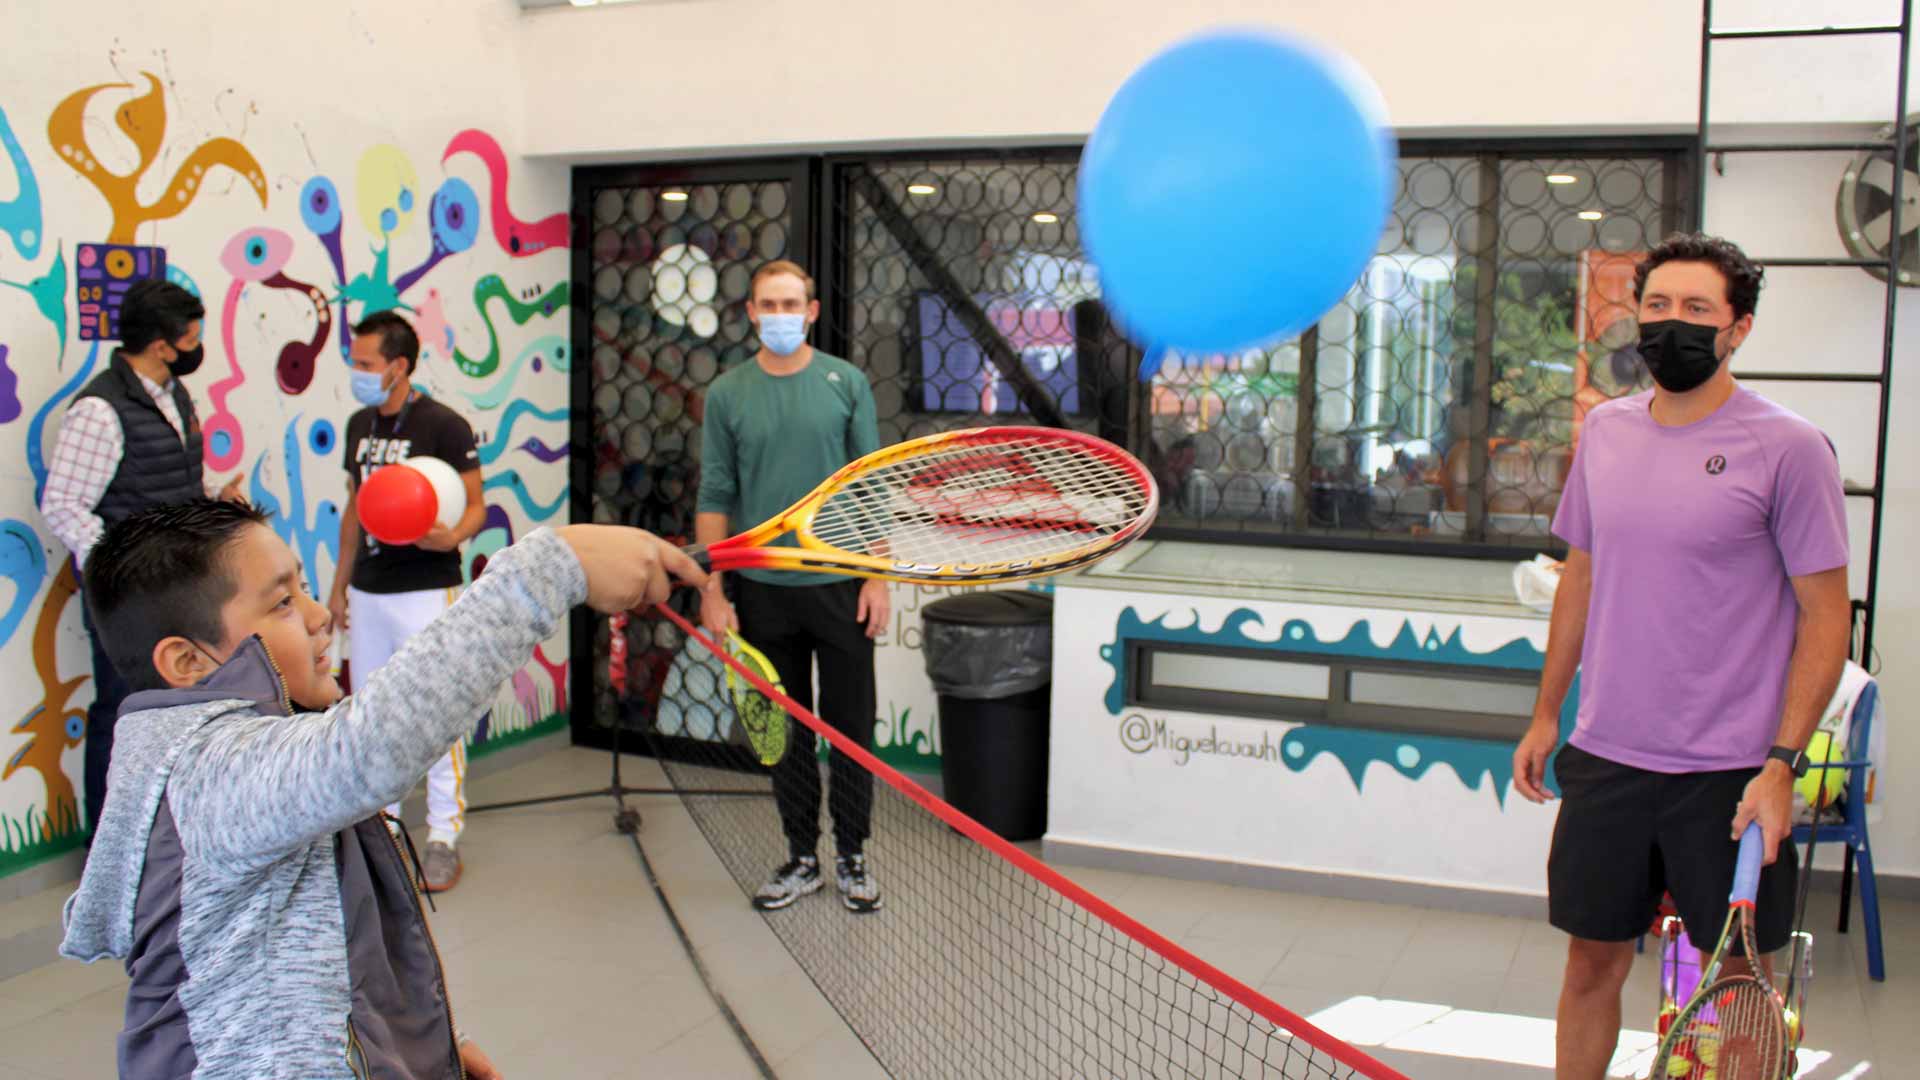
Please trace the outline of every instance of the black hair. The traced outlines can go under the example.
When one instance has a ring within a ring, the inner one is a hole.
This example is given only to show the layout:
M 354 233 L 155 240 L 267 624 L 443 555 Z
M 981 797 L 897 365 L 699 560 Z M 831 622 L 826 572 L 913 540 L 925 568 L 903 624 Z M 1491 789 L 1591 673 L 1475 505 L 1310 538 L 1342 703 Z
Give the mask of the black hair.
M 393 310 L 383 310 L 366 316 L 351 328 L 354 336 L 379 336 L 379 353 L 388 360 L 406 359 L 409 377 L 417 370 L 420 344 L 416 331 L 406 319 Z
M 185 335 L 193 322 L 204 318 L 205 308 L 201 300 L 181 286 L 165 280 L 148 278 L 137 281 L 129 287 L 121 302 L 117 322 L 122 348 L 129 353 L 140 353 L 158 339 L 173 344 Z
M 93 622 L 113 667 L 133 691 L 166 688 L 152 661 L 158 642 L 176 636 L 214 645 L 224 644 L 226 634 L 223 610 L 238 590 L 237 580 L 227 565 L 226 554 L 249 526 L 267 524 L 267 514 L 244 503 L 201 499 L 145 510 L 109 527 L 88 554 L 82 590 Z
M 1747 256 L 1741 248 L 1727 240 L 1701 233 L 1676 233 L 1656 245 L 1635 269 L 1634 296 L 1637 305 L 1642 298 L 1647 280 L 1652 270 L 1667 262 L 1682 261 L 1707 263 L 1718 270 L 1726 281 L 1727 298 L 1736 320 L 1753 313 L 1764 281 L 1765 269 Z

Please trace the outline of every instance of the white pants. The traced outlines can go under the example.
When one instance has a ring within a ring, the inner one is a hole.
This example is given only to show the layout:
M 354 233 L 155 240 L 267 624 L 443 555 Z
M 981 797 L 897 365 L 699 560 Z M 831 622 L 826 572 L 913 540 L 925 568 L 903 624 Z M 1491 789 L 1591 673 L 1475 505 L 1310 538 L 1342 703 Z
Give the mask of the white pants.
M 405 641 L 448 609 L 458 592 L 450 588 L 388 594 L 368 593 L 349 588 L 349 640 L 350 679 L 357 686 L 392 658 Z M 463 740 L 457 743 L 428 772 L 428 811 L 429 841 L 454 846 L 464 828 L 466 805 L 464 786 L 467 764 Z M 387 809 L 397 817 L 401 808 L 396 804 Z

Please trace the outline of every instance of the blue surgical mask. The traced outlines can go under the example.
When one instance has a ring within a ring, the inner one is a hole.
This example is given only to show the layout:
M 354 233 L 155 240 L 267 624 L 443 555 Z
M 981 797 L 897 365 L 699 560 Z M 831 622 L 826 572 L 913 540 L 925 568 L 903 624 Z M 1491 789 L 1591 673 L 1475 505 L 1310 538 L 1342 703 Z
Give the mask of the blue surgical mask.
M 351 381 L 351 390 L 353 397 L 363 405 L 378 406 L 384 403 L 389 395 L 389 390 L 384 384 L 384 377 L 379 373 L 355 370 L 350 373 Z
M 770 351 L 779 356 L 790 356 L 805 343 L 806 329 L 805 316 L 801 314 L 762 314 L 759 319 L 758 333 L 761 341 Z

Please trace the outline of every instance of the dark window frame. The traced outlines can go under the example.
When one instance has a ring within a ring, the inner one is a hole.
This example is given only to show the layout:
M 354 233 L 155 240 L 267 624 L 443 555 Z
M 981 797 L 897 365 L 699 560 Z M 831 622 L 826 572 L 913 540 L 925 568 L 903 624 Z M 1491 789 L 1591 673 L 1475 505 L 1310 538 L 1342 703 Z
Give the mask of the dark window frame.
M 1417 662 L 1242 646 L 1225 646 L 1135 639 L 1126 642 L 1125 706 L 1297 723 L 1311 723 L 1414 736 L 1439 736 L 1505 742 L 1517 740 L 1530 722 L 1530 716 L 1359 702 L 1351 699 L 1351 676 L 1366 673 L 1450 679 L 1531 688 L 1538 684 L 1539 672 L 1487 666 Z M 1153 680 L 1154 657 L 1167 654 L 1206 656 L 1308 666 L 1327 669 L 1327 696 L 1321 699 L 1155 684 Z

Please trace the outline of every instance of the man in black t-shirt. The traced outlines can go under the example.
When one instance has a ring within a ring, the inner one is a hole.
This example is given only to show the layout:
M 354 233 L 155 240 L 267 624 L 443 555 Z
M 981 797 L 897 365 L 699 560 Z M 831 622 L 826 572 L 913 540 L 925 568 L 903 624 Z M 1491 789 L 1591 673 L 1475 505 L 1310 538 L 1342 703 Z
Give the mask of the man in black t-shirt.
M 485 514 L 475 437 L 468 422 L 454 410 L 422 394 L 410 384 L 420 352 L 414 328 L 398 314 L 388 311 L 369 315 L 354 327 L 351 348 L 353 393 L 364 406 L 348 420 L 344 444 L 350 496 L 341 523 L 339 563 L 329 605 L 337 626 L 349 630 L 351 677 L 362 681 L 450 605 L 465 576 L 458 547 L 481 530 Z M 420 456 L 439 458 L 458 470 L 466 487 L 466 511 L 454 526 L 438 525 L 414 545 L 385 545 L 362 533 L 356 503 L 360 484 L 382 467 Z M 465 744 L 457 742 L 428 775 L 428 842 L 424 868 L 428 891 L 445 891 L 458 882 L 462 864 L 455 845 L 464 826 Z

